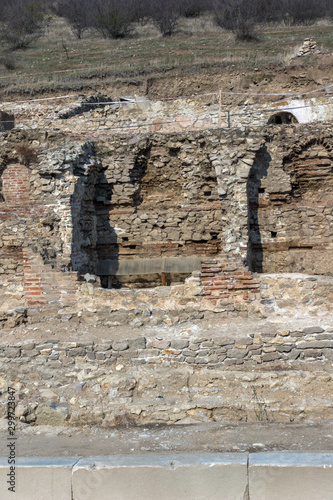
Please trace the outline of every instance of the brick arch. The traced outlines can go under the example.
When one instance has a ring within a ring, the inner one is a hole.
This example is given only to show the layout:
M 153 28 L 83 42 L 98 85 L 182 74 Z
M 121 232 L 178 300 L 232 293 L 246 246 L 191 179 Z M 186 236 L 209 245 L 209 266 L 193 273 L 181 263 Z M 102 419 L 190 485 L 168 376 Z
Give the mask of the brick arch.
M 283 160 L 291 159 L 298 155 L 305 150 L 311 147 L 316 145 L 320 145 L 324 146 L 329 153 L 333 156 L 333 137 L 314 137 L 316 136 L 305 139 L 304 141 L 298 142 L 288 151 Z
M 322 183 L 333 184 L 333 138 L 327 137 L 310 137 L 310 138 L 294 146 L 283 159 L 283 167 L 286 173 L 290 176 L 293 195 L 302 195 L 306 189 L 310 188 L 315 190 L 321 187 Z

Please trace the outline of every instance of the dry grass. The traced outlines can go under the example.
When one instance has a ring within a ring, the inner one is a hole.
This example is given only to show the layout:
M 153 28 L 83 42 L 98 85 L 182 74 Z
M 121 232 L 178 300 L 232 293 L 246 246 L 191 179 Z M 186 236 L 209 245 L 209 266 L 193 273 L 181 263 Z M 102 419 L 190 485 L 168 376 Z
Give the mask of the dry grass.
M 0 83 L 4 91 L 27 91 L 68 90 L 79 90 L 85 85 L 101 79 L 106 83 L 116 79 L 135 79 L 139 81 L 146 76 L 166 73 L 175 70 L 184 74 L 199 72 L 209 68 L 231 67 L 236 68 L 251 68 L 264 66 L 270 64 L 288 64 L 306 36 L 314 37 L 318 45 L 331 52 L 333 51 L 333 39 L 331 26 L 293 27 L 268 28 L 260 32 L 260 41 L 256 43 L 236 43 L 232 35 L 216 27 L 208 15 L 194 20 L 182 20 L 179 26 L 179 31 L 172 37 L 162 38 L 152 25 L 138 26 L 134 32 L 132 38 L 120 40 L 104 40 L 92 32 L 86 34 L 82 40 L 77 40 L 64 20 L 57 18 L 53 19 L 43 37 L 24 50 L 15 51 L 16 66 L 13 70 L 2 68 Z M 68 58 L 64 49 L 64 44 L 68 50 Z

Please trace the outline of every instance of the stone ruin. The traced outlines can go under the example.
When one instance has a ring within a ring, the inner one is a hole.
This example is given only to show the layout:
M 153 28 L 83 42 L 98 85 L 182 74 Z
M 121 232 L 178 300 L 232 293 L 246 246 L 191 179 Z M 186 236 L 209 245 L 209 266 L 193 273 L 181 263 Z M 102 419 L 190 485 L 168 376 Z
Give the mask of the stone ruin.
M 185 284 L 190 278 L 200 287 L 201 292 L 196 300 L 204 310 L 208 303 L 222 311 L 227 307 L 235 310 L 248 309 L 252 301 L 260 300 L 260 273 L 303 273 L 317 275 L 332 275 L 331 247 L 332 243 L 332 129 L 309 125 L 302 127 L 292 126 L 278 130 L 271 128 L 243 133 L 237 130 L 171 135 L 155 135 L 131 139 L 110 138 L 92 142 L 73 141 L 61 133 L 49 136 L 46 142 L 38 131 L 31 133 L 14 131 L 3 140 L 1 155 L 1 281 L 7 288 L 5 304 L 18 307 L 41 306 L 55 309 L 73 308 L 78 294 L 88 286 L 84 278 L 87 273 L 95 276 L 97 288 L 113 290 Z
M 301 400 L 291 405 L 288 384 L 295 384 L 307 394 L 307 417 L 331 416 L 329 403 L 321 407 L 311 398 L 320 391 L 320 380 L 329 385 L 333 379 L 328 375 L 298 377 L 297 370 L 311 363 L 328 363 L 332 358 L 332 328 L 312 324 L 303 329 L 279 328 L 250 329 L 242 335 L 232 336 L 232 318 L 320 317 L 331 313 L 333 304 L 333 269 L 332 256 L 333 234 L 333 130 L 330 123 L 294 124 L 256 128 L 132 136 L 112 136 L 83 140 L 57 130 L 12 130 L 0 136 L 0 322 L 5 328 L 32 321 L 39 314 L 49 317 L 90 321 L 95 314 L 105 326 L 127 324 L 133 329 L 171 325 L 213 316 L 215 323 L 227 319 L 230 329 L 229 335 L 152 339 L 138 336 L 130 339 L 81 342 L 70 338 L 65 342 L 24 342 L 2 345 L 1 362 L 6 371 L 4 380 L 20 380 L 29 387 L 37 380 L 41 389 L 47 383 L 59 388 L 57 422 L 70 419 L 71 423 L 100 423 L 105 420 L 111 425 L 118 423 L 181 422 L 188 417 L 208 420 L 255 419 L 257 400 L 251 398 L 245 376 L 268 397 L 275 369 L 285 370 L 276 384 L 280 392 L 279 401 L 271 396 L 270 408 L 277 419 L 302 419 Z M 24 421 L 42 423 L 27 391 Z M 176 409 L 164 400 L 169 392 L 177 395 L 180 407 Z M 245 388 L 237 404 L 233 398 L 235 380 Z M 53 411 L 45 402 L 41 393 L 37 402 L 42 409 L 40 415 Z M 183 390 L 188 386 L 196 387 L 197 397 Z M 223 384 L 227 402 L 219 399 Z M 151 398 L 162 404 L 151 409 Z M 85 392 L 78 394 L 78 383 L 85 386 Z M 257 365 L 263 372 L 258 375 L 252 371 Z M 214 394 L 208 402 L 207 396 L 213 389 Z

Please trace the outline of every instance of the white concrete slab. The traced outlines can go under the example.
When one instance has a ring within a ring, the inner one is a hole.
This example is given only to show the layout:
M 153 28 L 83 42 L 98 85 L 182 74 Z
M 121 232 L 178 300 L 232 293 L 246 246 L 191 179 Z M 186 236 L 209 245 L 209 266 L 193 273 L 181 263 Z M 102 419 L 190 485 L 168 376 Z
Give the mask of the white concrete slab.
M 250 454 L 249 465 L 249 500 L 333 500 L 333 453 L 289 453 L 266 453 Z
M 101 500 L 224 500 L 244 500 L 247 496 L 247 454 L 228 453 L 224 454 L 212 454 L 172 455 L 122 455 L 103 457 L 94 457 L 80 460 L 73 470 L 73 500 L 88 500 L 97 498 Z
M 15 474 L 11 478 L 7 475 L 10 473 L 10 466 L 7 458 L 0 458 L 0 500 L 72 500 L 71 487 L 71 478 L 73 465 L 78 462 L 78 458 L 18 458 L 15 467 Z M 15 492 L 7 489 L 14 486 Z M 6 482 L 12 479 L 12 484 Z

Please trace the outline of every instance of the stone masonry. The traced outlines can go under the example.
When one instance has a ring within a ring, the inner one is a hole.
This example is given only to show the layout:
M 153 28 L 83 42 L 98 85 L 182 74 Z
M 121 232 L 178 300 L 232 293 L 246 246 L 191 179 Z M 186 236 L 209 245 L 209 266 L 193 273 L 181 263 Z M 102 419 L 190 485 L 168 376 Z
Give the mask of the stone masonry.
M 332 275 L 332 223 L 332 131 L 329 126 L 313 125 L 290 125 L 243 132 L 238 130 L 133 138 L 118 138 L 88 142 L 76 142 L 62 134 L 49 134 L 46 142 L 42 132 L 11 131 L 2 136 L 1 169 L 1 258 L 2 312 L 33 305 L 48 306 L 56 310 L 75 304 L 85 275 L 90 272 L 103 287 L 162 285 L 160 271 L 143 271 L 117 276 L 117 266 L 127 268 L 131 260 L 139 266 L 147 259 L 176 259 L 178 268 L 165 277 L 165 285 L 180 284 L 195 271 L 196 283 L 192 298 L 200 308 L 215 306 L 219 311 L 229 307 L 244 311 L 252 301 L 260 300 L 260 272 L 298 272 L 313 275 Z M 111 266 L 111 284 L 99 269 L 105 262 Z M 192 271 L 188 271 L 186 262 L 192 263 Z
M 299 124 L 164 134 L 83 137 L 74 120 L 72 132 L 52 129 L 12 129 L 0 135 L 0 324 L 6 330 L 26 322 L 30 329 L 36 315 L 110 328 L 124 324 L 133 329 L 172 326 L 217 315 L 214 321 L 231 317 L 321 316 L 333 310 L 332 240 L 333 235 L 332 176 L 333 130 L 330 123 Z M 289 421 L 332 417 L 331 391 L 332 329 L 328 326 L 310 326 L 302 329 L 272 328 L 239 335 L 216 335 L 149 338 L 141 333 L 115 341 L 111 335 L 101 341 L 57 340 L 38 343 L 30 336 L 27 342 L 4 342 L 0 348 L 0 387 L 4 404 L 8 383 L 14 383 L 18 394 L 17 418 L 26 423 L 57 423 L 118 425 L 199 421 Z
M 330 396 L 332 389 L 332 374 L 324 368 L 332 361 L 333 336 L 332 329 L 315 326 L 298 329 L 260 328 L 257 333 L 234 338 L 231 325 L 229 335 L 210 337 L 185 337 L 169 339 L 148 339 L 143 336 L 128 339 L 78 342 L 65 342 L 53 341 L 39 344 L 31 340 L 1 346 L 0 362 L 2 369 L 0 388 L 4 393 L 0 402 L 5 403 L 8 382 L 16 388 L 18 400 L 16 411 L 17 417 L 22 423 L 63 425 L 66 421 L 74 425 L 125 425 L 157 423 L 180 423 L 222 421 L 300 422 L 306 418 L 313 420 L 333 417 Z M 4 404 L 0 406 L 1 417 L 5 408 Z

